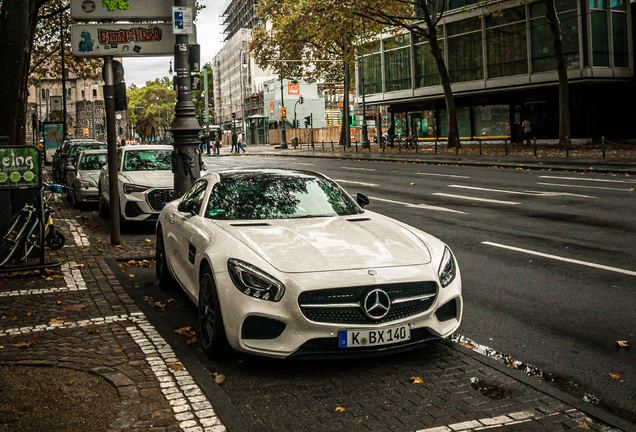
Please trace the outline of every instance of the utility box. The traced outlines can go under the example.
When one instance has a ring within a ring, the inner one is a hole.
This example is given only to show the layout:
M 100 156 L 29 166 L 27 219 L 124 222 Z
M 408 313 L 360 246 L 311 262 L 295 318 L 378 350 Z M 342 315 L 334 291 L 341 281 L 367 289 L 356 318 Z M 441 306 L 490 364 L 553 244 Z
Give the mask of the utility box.
M 299 142 L 297 137 L 294 137 L 291 139 L 291 143 L 294 149 L 296 149 L 298 146 L 298 142 Z

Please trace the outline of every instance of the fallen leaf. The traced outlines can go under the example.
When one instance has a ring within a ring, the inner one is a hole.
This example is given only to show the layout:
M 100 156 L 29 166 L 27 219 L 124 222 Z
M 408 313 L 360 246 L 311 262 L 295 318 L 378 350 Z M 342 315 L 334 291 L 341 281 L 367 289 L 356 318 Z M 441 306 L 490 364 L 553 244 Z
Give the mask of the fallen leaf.
M 618 373 L 609 373 L 609 376 L 615 379 L 622 379 L 622 378 L 624 374 L 625 373 L 622 372 Z
M 225 378 L 225 376 L 221 374 L 218 374 L 214 379 L 217 384 L 222 384 L 224 382 Z
M 49 322 L 49 324 L 60 324 L 64 323 L 64 319 L 62 318 L 57 317 L 52 319 Z
M 631 348 L 631 344 L 627 341 L 617 341 L 616 343 L 619 348 Z
M 475 347 L 475 346 L 469 343 L 461 342 L 459 342 L 459 344 L 469 349 L 474 349 Z
M 84 267 L 84 264 L 77 264 L 73 267 L 75 268 L 79 268 Z
M 175 300 L 173 298 L 169 298 L 171 299 L 166 300 L 166 303 L 174 302 Z
M 195 335 L 195 331 L 191 328 L 193 327 L 184 327 L 174 331 L 177 333 L 183 336 L 191 336 Z
M 191 344 L 197 342 L 197 338 L 196 335 L 190 338 L 191 339 L 186 340 L 186 344 Z
M 121 327 L 114 327 L 110 329 L 112 330 L 111 331 L 115 332 L 116 331 L 120 331 L 124 329 Z
M 87 306 L 87 305 L 74 304 L 74 305 L 67 306 L 62 310 L 68 310 L 81 309 Z
M 337 407 L 336 409 L 335 407 L 335 412 L 344 412 L 345 410 L 345 408 L 341 407 Z
M 34 310 L 32 311 L 27 313 L 27 316 L 32 316 L 38 311 Z
M 114 349 L 113 352 L 115 353 L 119 353 L 123 352 L 123 349 L 119 348 L 121 349 Z
M 26 348 L 38 343 L 40 342 L 38 340 L 34 340 L 30 342 L 22 342 L 15 344 L 13 344 L 14 347 L 19 348 Z
M 181 364 L 169 364 L 168 367 L 173 370 L 175 371 L 179 371 L 184 369 L 184 366 Z
M 410 183 L 410 185 L 415 185 L 415 183 Z
M 59 305 L 63 303 L 63 302 L 58 300 L 57 302 L 56 300 L 56 304 Z
M 410 377 L 408 380 L 415 384 L 418 384 L 423 383 L 423 380 L 419 377 Z
M 98 329 L 95 327 L 94 327 L 87 333 L 91 334 L 95 334 L 99 333 Z
M 8 321 L 12 321 L 17 319 L 17 316 L 10 316 L 12 317 L 8 318 Z
M 55 280 L 51 277 L 45 277 L 44 279 L 48 281 L 50 281 Z
M 117 245 L 114 247 L 119 248 L 120 248 L 124 245 Z
M 150 239 L 145 239 L 144 241 L 148 243 L 152 242 L 152 240 Z
M 133 278 L 136 277 L 136 274 L 129 274 L 128 276 L 129 278 Z
M 155 301 L 154 303 L 153 301 L 154 306 L 164 311 L 166 306 L 165 304 L 159 301 Z
M 590 427 L 586 425 L 588 424 L 582 423 L 577 426 L 580 428 L 586 430 L 590 430 Z
M 72 385 L 76 380 L 77 379 L 73 379 L 66 384 L 68 385 Z

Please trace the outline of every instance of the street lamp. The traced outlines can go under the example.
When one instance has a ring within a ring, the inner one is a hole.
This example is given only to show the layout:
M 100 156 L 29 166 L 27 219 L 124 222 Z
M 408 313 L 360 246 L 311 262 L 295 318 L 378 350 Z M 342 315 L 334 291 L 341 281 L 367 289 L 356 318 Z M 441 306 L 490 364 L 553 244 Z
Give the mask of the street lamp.
M 241 99 L 242 121 L 242 128 L 244 137 L 244 141 L 246 141 L 246 129 L 245 106 L 244 84 L 243 75 L 243 68 L 248 69 L 249 63 L 245 61 L 244 54 L 248 54 L 242 47 L 239 52 L 240 56 L 240 61 L 241 65 L 240 70 L 240 81 Z
M 285 121 L 282 114 L 283 109 L 284 105 L 283 84 L 283 80 L 282 77 L 280 78 L 281 84 L 281 149 L 288 149 L 288 148 L 286 140 Z

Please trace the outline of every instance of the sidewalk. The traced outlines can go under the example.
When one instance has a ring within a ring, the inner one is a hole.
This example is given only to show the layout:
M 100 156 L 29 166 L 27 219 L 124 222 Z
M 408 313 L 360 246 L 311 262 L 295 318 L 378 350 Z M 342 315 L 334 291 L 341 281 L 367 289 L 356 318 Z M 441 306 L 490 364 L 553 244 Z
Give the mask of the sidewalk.
M 56 225 L 66 234 L 67 246 L 58 251 L 46 250 L 47 261 L 61 261 L 61 268 L 43 275 L 38 272 L 0 274 L 0 431 L 150 431 L 219 432 L 227 430 L 212 404 L 207 387 L 216 383 L 195 381 L 196 371 L 188 371 L 176 356 L 173 349 L 148 321 L 137 305 L 128 296 L 106 262 L 107 258 L 150 257 L 154 255 L 154 239 L 117 247 L 97 241 L 90 226 L 59 200 L 50 204 L 55 208 Z M 439 365 L 423 355 L 418 373 L 423 382 L 422 387 L 408 387 L 400 382 L 391 396 L 409 415 L 401 414 L 403 420 L 413 423 L 401 423 L 402 430 L 429 432 L 473 431 L 496 427 L 498 431 L 526 430 L 539 431 L 588 429 L 610 431 L 635 431 L 636 427 L 536 380 L 450 341 L 439 348 Z M 303 426 L 284 430 L 368 430 L 362 426 L 374 408 L 362 399 L 353 401 L 362 408 L 339 413 L 318 404 L 307 408 L 321 412 L 308 418 L 324 417 L 325 423 L 310 424 L 302 417 Z M 254 393 L 249 378 L 244 400 L 229 394 L 238 413 L 247 419 L 269 399 L 275 399 L 280 395 Z M 248 153 L 320 157 L 366 158 L 363 153 L 326 154 L 296 150 L 278 150 L 271 146 L 248 149 Z M 377 427 L 389 428 L 395 413 L 375 413 Z M 415 160 L 419 156 L 402 153 L 381 156 L 389 160 Z M 382 362 L 368 379 L 378 378 L 378 388 L 392 384 L 381 380 Z M 285 379 L 273 387 L 285 393 Z M 509 391 L 500 398 L 488 392 Z M 293 414 L 270 412 L 272 416 L 285 417 Z M 479 376 L 481 381 L 468 382 L 470 376 Z M 483 396 L 472 396 L 469 386 Z M 421 402 L 413 407 L 409 398 Z M 351 389 L 343 388 L 335 391 L 347 393 Z

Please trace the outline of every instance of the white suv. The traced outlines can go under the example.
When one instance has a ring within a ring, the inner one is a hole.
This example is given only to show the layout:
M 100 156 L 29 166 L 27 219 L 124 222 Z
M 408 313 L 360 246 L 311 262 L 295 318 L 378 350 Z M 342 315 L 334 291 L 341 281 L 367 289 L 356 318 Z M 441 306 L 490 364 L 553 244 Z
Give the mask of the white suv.
M 174 177 L 172 171 L 172 159 L 173 147 L 169 145 L 143 145 L 141 146 L 124 146 L 117 149 L 117 164 L 120 207 L 120 217 L 122 221 L 155 221 L 166 202 L 173 201 L 174 191 Z M 101 218 L 107 216 L 110 205 L 109 188 L 108 165 L 104 165 L 100 173 L 99 182 L 99 214 Z

